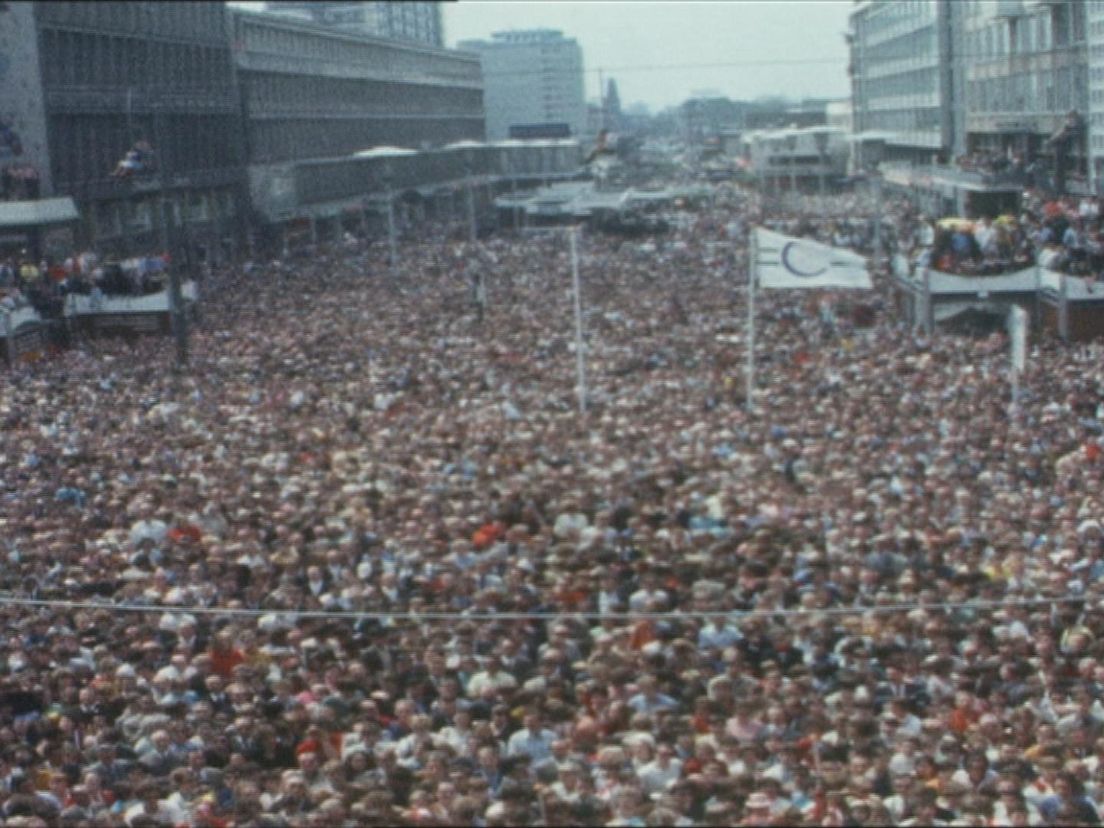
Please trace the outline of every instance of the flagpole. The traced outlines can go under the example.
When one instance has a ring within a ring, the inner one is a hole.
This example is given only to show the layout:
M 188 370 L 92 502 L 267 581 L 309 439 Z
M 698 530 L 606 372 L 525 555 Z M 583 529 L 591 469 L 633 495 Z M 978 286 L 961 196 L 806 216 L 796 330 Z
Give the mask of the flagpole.
M 578 253 L 577 252 L 577 228 L 573 226 L 569 231 L 574 301 L 577 388 L 579 411 L 582 417 L 586 416 L 587 397 L 584 350 L 583 325 L 580 290 Z
M 755 300 L 757 268 L 757 235 L 756 228 L 752 228 L 749 250 L 748 291 L 747 344 L 746 393 L 746 408 L 749 415 L 753 409 L 753 395 L 755 387 Z

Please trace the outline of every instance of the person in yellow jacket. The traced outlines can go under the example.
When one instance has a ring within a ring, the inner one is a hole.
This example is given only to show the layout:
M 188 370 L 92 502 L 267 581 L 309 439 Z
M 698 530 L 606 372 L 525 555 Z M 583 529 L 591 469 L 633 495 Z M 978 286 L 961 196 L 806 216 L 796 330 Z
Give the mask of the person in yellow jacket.
M 30 259 L 24 259 L 21 263 L 19 269 L 20 278 L 26 287 L 36 283 L 41 276 L 41 272 L 38 266 Z

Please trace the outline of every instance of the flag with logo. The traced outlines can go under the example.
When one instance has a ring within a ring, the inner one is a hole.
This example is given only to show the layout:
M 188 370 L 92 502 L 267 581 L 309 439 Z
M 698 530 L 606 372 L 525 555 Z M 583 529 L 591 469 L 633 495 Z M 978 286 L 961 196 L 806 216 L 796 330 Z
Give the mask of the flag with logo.
M 855 288 L 872 289 L 872 282 L 863 257 L 851 251 L 834 247 L 814 241 L 785 235 L 756 227 L 756 269 L 761 287 L 779 289 Z

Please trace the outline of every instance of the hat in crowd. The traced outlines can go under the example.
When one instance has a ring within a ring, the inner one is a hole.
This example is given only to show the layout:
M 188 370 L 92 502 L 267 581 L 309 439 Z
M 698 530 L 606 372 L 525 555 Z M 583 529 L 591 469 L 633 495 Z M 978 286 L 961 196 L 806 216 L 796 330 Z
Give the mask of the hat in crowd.
M 750 810 L 755 810 L 770 809 L 771 805 L 771 800 L 764 792 L 756 791 L 749 795 L 745 803 L 745 807 Z

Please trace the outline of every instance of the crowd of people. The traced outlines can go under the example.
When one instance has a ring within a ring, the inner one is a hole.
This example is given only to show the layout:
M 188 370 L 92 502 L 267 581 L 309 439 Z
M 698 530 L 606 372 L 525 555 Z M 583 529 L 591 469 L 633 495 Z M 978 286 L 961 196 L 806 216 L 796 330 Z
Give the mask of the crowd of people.
M 1067 197 L 1049 199 L 1034 191 L 1025 192 L 1018 213 L 972 219 L 957 217 L 933 217 L 911 209 L 895 227 L 901 250 L 918 267 L 928 267 L 946 273 L 970 276 L 999 275 L 1039 265 L 1045 269 L 1094 280 L 1104 273 L 1104 247 L 1098 199 Z
M 1020 154 L 1014 154 L 979 151 L 961 155 L 955 159 L 955 165 L 963 171 L 979 173 L 986 176 L 1001 176 L 1007 179 L 1015 178 L 1026 184 L 1030 181 L 1037 165 L 1028 164 Z
M 9 163 L 0 168 L 0 201 L 11 201 L 34 200 L 40 197 L 41 188 L 38 171 L 33 165 L 26 163 Z M 2 129 L 0 129 L 0 145 L 2 145 Z
M 844 293 L 763 291 L 757 300 L 759 387 L 749 408 L 743 392 L 745 232 L 765 218 L 754 198 L 726 189 L 659 249 L 585 233 L 579 245 L 587 410 L 578 410 L 569 249 L 563 233 L 494 237 L 472 248 L 429 231 L 402 246 L 393 272 L 383 244 L 315 250 L 309 257 L 217 270 L 182 372 L 164 339 L 96 340 L 0 379 L 0 555 L 0 822 L 7 826 L 621 825 L 1094 825 L 1104 804 L 1104 515 L 1100 347 L 1033 346 L 1018 405 L 1010 409 L 1004 339 L 924 338 L 895 318 L 883 268 L 875 274 L 873 325 L 860 331 L 834 310 Z M 469 277 L 477 261 L 484 278 L 477 310 Z M 735 246 L 732 259 L 716 254 L 718 239 Z
M 38 264 L 24 249 L 19 257 L 0 260 L 0 313 L 30 306 L 44 318 L 59 318 L 62 314 L 66 297 L 72 294 L 100 298 L 114 296 L 141 296 L 162 291 L 167 287 L 168 256 L 151 256 L 101 262 L 96 254 L 88 252 L 62 259 L 44 258 Z

